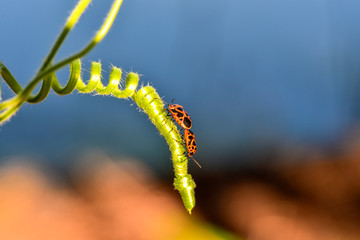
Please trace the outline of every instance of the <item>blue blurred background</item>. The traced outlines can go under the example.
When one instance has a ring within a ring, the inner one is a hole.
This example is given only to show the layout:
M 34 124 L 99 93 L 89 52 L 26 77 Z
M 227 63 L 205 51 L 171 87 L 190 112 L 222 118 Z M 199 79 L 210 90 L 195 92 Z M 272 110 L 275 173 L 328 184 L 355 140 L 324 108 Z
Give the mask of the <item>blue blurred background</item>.
M 151 83 L 168 102 L 175 98 L 175 102 L 184 106 L 192 118 L 198 146 L 196 159 L 207 168 L 227 167 L 236 165 L 259 164 L 257 156 L 301 146 L 326 150 L 337 149 L 344 137 L 357 127 L 360 116 L 360 28 L 359 1 L 351 0 L 338 1 L 324 0 L 291 1 L 287 0 L 253 1 L 225 0 L 221 1 L 139 0 L 125 0 L 111 31 L 104 40 L 89 54 L 83 59 L 84 78 L 88 80 L 91 61 L 102 61 L 106 84 L 112 64 L 128 72 L 133 71 L 142 74 L 141 83 Z M 44 102 L 35 105 L 25 104 L 17 114 L 0 128 L 0 159 L 15 155 L 26 155 L 54 165 L 69 164 L 77 155 L 95 148 L 114 156 L 128 156 L 140 159 L 159 172 L 167 172 L 171 169 L 170 154 L 164 140 L 158 133 L 145 114 L 141 113 L 131 101 L 120 100 L 115 98 L 74 93 L 67 96 L 59 96 L 52 92 Z M 39 0 L 35 1 L 12 1 L 0 0 L 1 33 L 0 38 L 0 59 L 10 70 L 22 85 L 26 84 L 34 75 L 53 44 L 76 1 Z M 102 0 L 93 2 L 63 45 L 55 59 L 60 60 L 83 47 L 100 26 L 111 4 L 111 0 Z M 2 82 L 2 96 L 5 100 L 13 94 Z M 68 68 L 57 73 L 63 84 L 67 81 Z

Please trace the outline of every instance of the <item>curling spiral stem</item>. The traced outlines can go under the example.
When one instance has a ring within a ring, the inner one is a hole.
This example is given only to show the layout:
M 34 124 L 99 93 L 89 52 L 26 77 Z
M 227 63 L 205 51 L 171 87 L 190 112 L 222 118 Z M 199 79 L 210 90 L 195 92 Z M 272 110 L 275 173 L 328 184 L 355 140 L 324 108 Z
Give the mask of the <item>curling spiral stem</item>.
M 174 184 L 175 188 L 179 191 L 184 203 L 185 207 L 190 214 L 195 205 L 195 200 L 194 189 L 196 185 L 191 176 L 187 171 L 188 160 L 185 154 L 186 150 L 183 144 L 183 140 L 176 126 L 167 114 L 165 110 L 165 105 L 154 88 L 150 86 L 145 86 L 136 91 L 139 81 L 139 77 L 137 73 L 130 72 L 126 77 L 124 90 L 119 88 L 121 82 L 122 72 L 121 68 L 113 67 L 110 73 L 108 86 L 104 86 L 101 81 L 101 62 L 92 62 L 90 74 L 90 79 L 86 85 L 81 77 L 81 61 L 78 59 L 70 64 L 70 76 L 68 81 L 65 86 L 61 86 L 54 73 L 45 79 L 37 97 L 28 98 L 28 102 L 33 103 L 44 100 L 48 94 L 51 88 L 59 95 L 66 95 L 71 93 L 76 89 L 82 93 L 88 93 L 95 92 L 101 95 L 111 95 L 118 98 L 132 98 L 141 110 L 147 114 L 152 122 L 164 137 L 171 151 L 175 175 Z M 9 83 L 9 78 L 13 78 L 9 70 L 4 65 L 0 63 L 0 72 L 5 81 Z M 12 82 L 11 88 L 16 92 L 21 92 L 20 84 Z M 0 122 L 6 112 L 11 112 L 11 107 L 0 113 Z M 4 102 L 0 104 L 1 109 Z

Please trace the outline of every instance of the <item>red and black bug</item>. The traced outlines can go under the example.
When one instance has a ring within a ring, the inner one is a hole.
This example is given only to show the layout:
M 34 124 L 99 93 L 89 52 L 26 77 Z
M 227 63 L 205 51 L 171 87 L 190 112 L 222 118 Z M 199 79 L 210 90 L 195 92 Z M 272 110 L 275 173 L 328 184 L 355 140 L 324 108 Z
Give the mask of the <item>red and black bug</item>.
M 184 135 L 184 139 L 185 141 L 188 154 L 189 157 L 191 157 L 196 153 L 197 149 L 196 141 L 195 140 L 195 136 L 193 132 L 191 130 L 185 129 Z
M 195 135 L 190 129 L 192 126 L 192 122 L 190 117 L 188 113 L 184 110 L 183 106 L 182 106 L 178 104 L 174 104 L 174 98 L 170 104 L 167 103 L 168 107 L 169 116 L 170 116 L 183 128 L 180 130 L 185 130 L 183 138 L 185 143 L 184 146 L 186 146 L 187 152 L 189 157 L 191 157 L 197 165 L 201 168 L 201 166 L 193 157 L 197 150 L 197 147 L 195 139 Z
M 190 117 L 188 113 L 184 110 L 183 106 L 182 106 L 178 104 L 173 104 L 174 99 L 173 99 L 171 104 L 168 104 L 168 110 L 175 121 L 184 129 L 190 129 L 192 126 L 192 122 Z
M 196 144 L 195 137 L 194 133 L 190 130 L 189 129 L 185 129 L 184 136 L 184 142 L 185 140 L 188 156 L 192 158 L 197 165 L 201 168 L 201 166 L 193 157 L 197 150 L 197 146 Z

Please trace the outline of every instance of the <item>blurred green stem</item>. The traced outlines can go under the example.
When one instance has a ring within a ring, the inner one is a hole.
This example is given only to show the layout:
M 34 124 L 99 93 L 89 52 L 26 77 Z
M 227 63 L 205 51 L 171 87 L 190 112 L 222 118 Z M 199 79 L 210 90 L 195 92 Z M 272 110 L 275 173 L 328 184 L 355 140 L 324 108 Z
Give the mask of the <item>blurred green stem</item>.
M 51 77 L 47 77 L 57 70 L 72 62 L 76 59 L 83 57 L 95 47 L 106 35 L 113 23 L 123 0 L 115 0 L 103 24 L 88 45 L 84 47 L 81 51 L 53 65 L 51 63 L 61 45 L 69 32 L 77 22 L 91 1 L 92 0 L 80 0 L 79 2 L 70 15 L 63 30 L 51 50 L 49 54 L 45 59 L 39 71 L 26 87 L 23 90 L 21 87 L 5 66 L 1 64 L 0 72 L 5 81 L 8 83 L 17 95 L 11 99 L 0 103 L 0 123 L 10 118 L 26 100 L 31 103 L 36 103 L 44 99 L 47 95 L 50 89 L 51 83 Z M 43 80 L 43 84 L 38 94 L 34 96 L 30 96 L 30 95 L 34 89 L 41 80 Z

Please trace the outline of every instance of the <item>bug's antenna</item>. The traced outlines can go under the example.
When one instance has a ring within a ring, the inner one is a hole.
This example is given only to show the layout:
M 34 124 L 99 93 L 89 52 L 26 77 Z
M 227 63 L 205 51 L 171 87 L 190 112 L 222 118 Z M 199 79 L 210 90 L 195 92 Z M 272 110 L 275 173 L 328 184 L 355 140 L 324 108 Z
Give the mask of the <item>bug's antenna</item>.
M 200 164 L 192 157 L 191 157 L 194 162 L 200 167 L 198 168 L 202 168 Z

